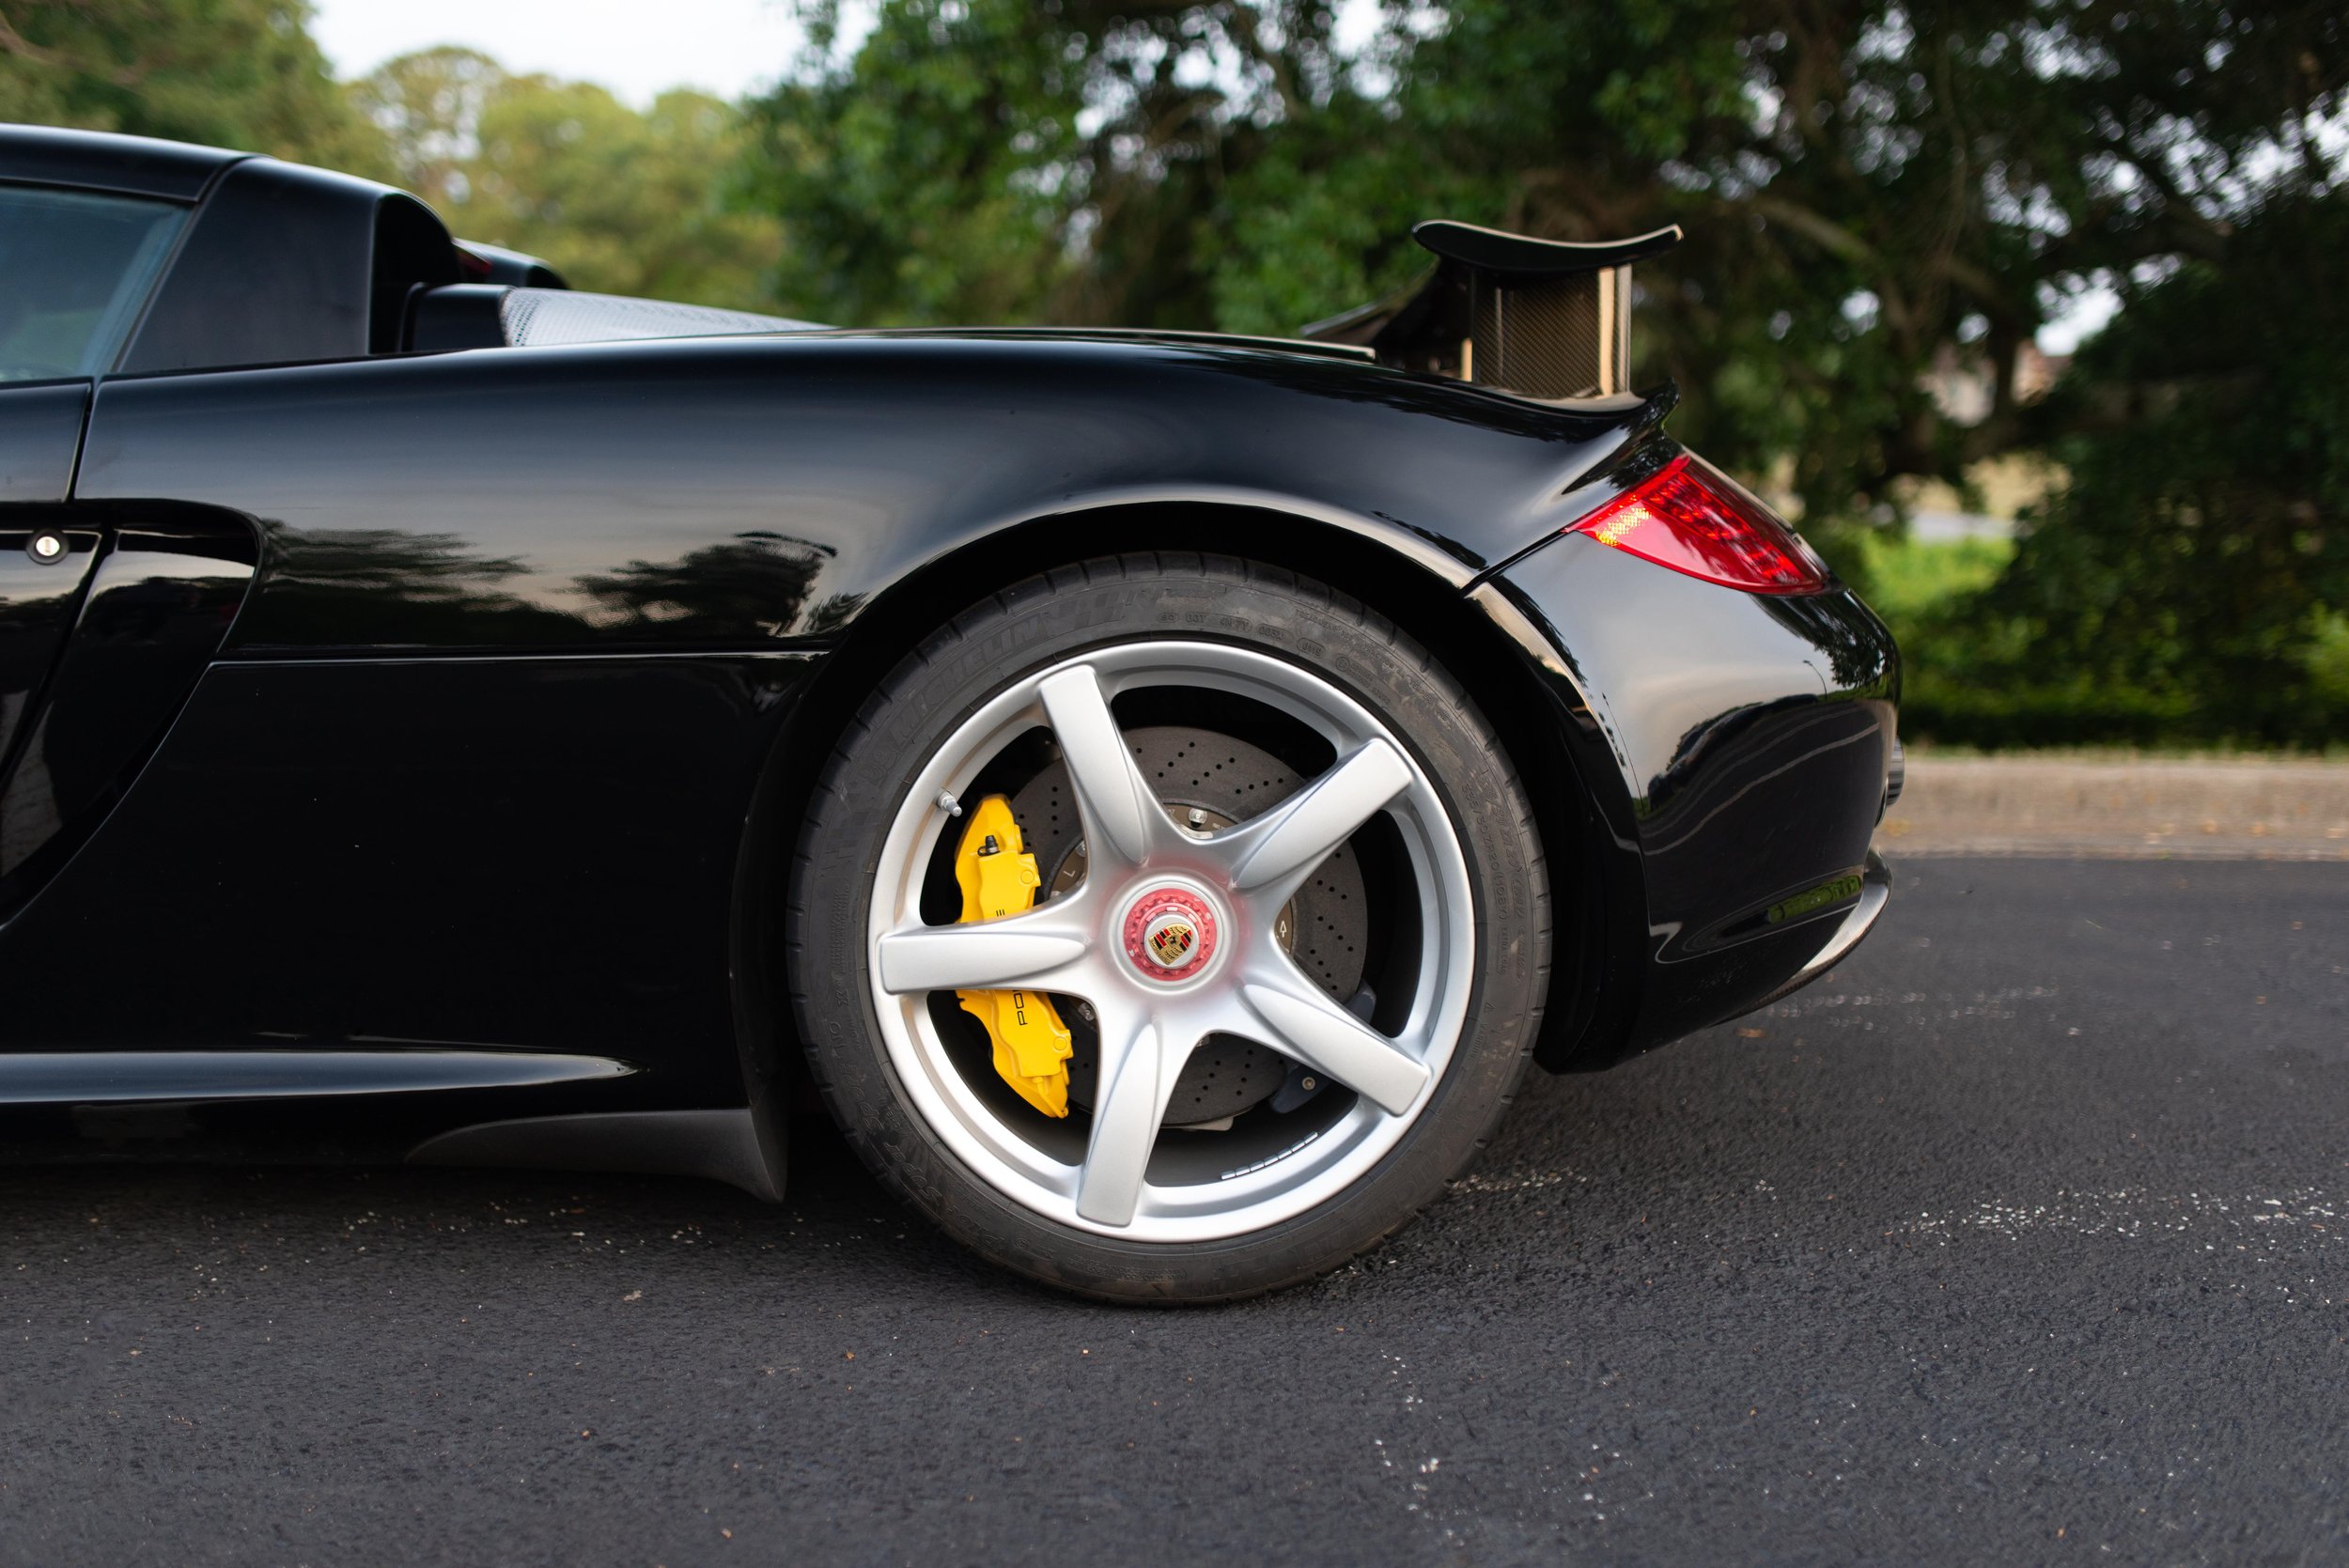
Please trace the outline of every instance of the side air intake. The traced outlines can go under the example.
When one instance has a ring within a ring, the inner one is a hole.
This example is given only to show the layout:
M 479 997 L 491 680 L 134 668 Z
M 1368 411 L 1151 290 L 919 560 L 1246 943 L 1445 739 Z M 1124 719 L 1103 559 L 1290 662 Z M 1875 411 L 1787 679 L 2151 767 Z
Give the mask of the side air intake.
M 1613 243 L 1581 243 L 1544 241 L 1459 223 L 1434 220 L 1415 225 L 1412 238 L 1439 259 L 1432 273 L 1417 287 L 1303 329 L 1305 338 L 1370 347 L 1384 365 L 1499 387 L 1532 398 L 1561 399 L 1610 396 L 1626 391 L 1632 264 L 1671 249 L 1683 236 L 1677 225 Z

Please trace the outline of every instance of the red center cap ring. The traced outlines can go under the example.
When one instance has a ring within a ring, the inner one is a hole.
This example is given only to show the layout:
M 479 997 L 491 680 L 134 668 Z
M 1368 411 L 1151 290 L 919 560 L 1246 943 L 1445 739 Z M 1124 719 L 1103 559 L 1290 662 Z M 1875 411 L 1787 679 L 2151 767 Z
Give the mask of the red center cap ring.
M 1164 983 L 1188 979 L 1201 971 L 1211 959 L 1217 941 L 1217 924 L 1212 908 L 1200 896 L 1184 889 L 1169 887 L 1151 891 L 1134 901 L 1124 922 L 1124 942 L 1130 960 L 1145 977 Z

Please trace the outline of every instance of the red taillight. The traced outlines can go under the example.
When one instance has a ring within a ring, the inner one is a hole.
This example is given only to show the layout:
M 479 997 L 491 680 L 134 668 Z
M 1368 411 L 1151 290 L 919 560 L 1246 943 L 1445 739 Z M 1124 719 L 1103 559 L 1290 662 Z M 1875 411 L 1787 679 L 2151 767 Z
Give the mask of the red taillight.
M 1648 479 L 1619 495 L 1568 529 L 1656 564 L 1721 585 L 1760 593 L 1797 594 L 1816 592 L 1828 585 L 1825 569 L 1814 554 L 1781 521 L 1726 482 L 1708 483 L 1708 473 L 1684 453 Z

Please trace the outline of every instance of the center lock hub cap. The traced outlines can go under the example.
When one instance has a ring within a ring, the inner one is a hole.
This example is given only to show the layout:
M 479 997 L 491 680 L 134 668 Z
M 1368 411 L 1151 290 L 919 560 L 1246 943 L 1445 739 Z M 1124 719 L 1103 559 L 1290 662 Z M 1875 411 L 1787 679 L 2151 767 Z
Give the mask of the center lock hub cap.
M 1203 897 L 1186 889 L 1168 887 L 1145 893 L 1129 907 L 1123 927 L 1125 950 L 1131 964 L 1145 978 L 1165 984 L 1187 980 L 1202 971 L 1211 960 L 1219 938 L 1215 912 Z

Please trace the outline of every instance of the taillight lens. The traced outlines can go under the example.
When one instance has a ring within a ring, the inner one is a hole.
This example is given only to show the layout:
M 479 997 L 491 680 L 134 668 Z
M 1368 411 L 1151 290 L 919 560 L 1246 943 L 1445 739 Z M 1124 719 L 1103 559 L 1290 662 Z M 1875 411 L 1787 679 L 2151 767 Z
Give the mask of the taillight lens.
M 1778 594 L 1814 593 L 1828 585 L 1822 562 L 1780 520 L 1684 453 L 1648 479 L 1617 496 L 1567 529 L 1668 568 L 1714 583 L 1752 592 Z

